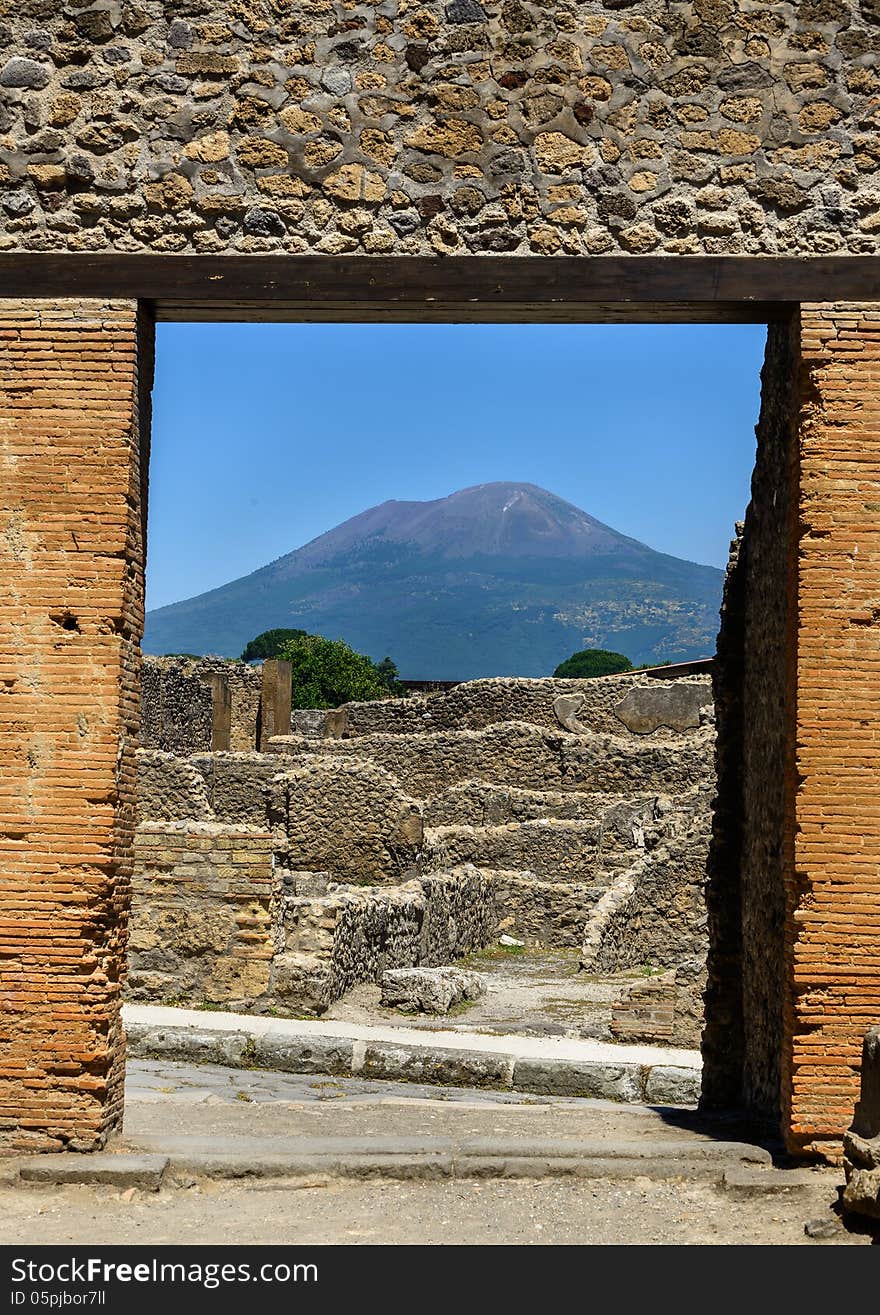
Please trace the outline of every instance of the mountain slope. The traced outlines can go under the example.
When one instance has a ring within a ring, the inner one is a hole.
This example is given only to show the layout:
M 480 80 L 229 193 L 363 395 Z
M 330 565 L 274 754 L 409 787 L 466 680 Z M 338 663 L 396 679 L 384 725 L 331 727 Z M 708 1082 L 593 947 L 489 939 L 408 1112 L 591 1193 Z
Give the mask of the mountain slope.
M 148 613 L 144 651 L 238 654 L 255 634 L 276 626 L 299 627 L 345 641 L 378 659 L 390 653 L 406 678 L 450 679 L 492 675 L 545 675 L 578 647 L 607 647 L 623 652 L 636 663 L 703 656 L 714 651 L 723 574 L 719 570 L 662 554 L 617 532 L 557 496 L 530 484 L 490 483 L 427 502 L 390 501 L 367 510 L 254 573 L 212 591 Z

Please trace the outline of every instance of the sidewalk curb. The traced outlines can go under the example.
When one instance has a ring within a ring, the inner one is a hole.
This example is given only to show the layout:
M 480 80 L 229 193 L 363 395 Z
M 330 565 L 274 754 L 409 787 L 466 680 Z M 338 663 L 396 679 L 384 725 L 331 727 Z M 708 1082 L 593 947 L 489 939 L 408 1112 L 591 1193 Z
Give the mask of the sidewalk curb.
M 24 1186 L 85 1184 L 156 1191 L 190 1182 L 193 1177 L 224 1180 L 322 1178 L 420 1180 L 495 1178 L 535 1179 L 560 1177 L 663 1180 L 692 1178 L 724 1185 L 741 1175 L 753 1181 L 765 1174 L 774 1179 L 769 1151 L 743 1143 L 681 1141 L 669 1138 L 555 1142 L 544 1139 L 475 1139 L 458 1142 L 448 1138 L 329 1138 L 269 1139 L 158 1137 L 144 1139 L 145 1149 L 88 1155 L 73 1153 L 46 1154 L 16 1161 L 19 1182 Z M 149 1149 L 161 1142 L 166 1148 L 161 1152 Z
M 671 1104 L 696 1104 L 702 1076 L 697 1068 L 664 1064 L 611 1063 L 602 1061 L 522 1058 L 513 1054 L 407 1043 L 367 1042 L 336 1037 L 251 1035 L 245 1030 L 159 1025 L 128 1021 L 128 1055 L 137 1058 L 182 1061 L 195 1064 L 218 1064 L 234 1068 L 271 1070 L 295 1074 L 315 1074 L 518 1091 L 526 1093 L 588 1097 L 628 1103 Z

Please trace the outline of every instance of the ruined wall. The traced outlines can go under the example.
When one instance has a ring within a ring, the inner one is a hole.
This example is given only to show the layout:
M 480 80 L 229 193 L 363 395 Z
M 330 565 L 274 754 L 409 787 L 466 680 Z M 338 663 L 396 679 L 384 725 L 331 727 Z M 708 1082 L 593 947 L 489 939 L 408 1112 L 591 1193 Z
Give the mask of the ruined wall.
M 193 764 L 173 755 L 154 750 L 139 749 L 137 753 L 137 823 L 150 821 L 201 820 L 212 820 L 214 814 L 209 802 L 204 777 Z
M 260 747 L 262 671 L 245 664 L 210 658 L 146 657 L 142 663 L 142 715 L 140 741 L 142 748 L 157 749 L 184 755 L 211 751 L 212 747 L 238 752 L 253 751 Z M 224 743 L 218 745 L 215 731 L 220 715 L 216 705 L 226 697 L 228 690 L 228 706 L 225 710 Z M 217 679 L 223 688 L 222 695 L 213 693 Z
M 745 656 L 745 562 L 741 557 L 743 523 L 737 523 L 737 536 L 731 544 L 721 610 L 721 621 L 713 670 L 713 689 L 717 732 L 715 753 L 716 793 L 713 803 L 711 843 L 707 863 L 706 906 L 709 941 L 707 958 L 706 1025 L 701 1041 L 704 1066 L 700 1101 L 705 1109 L 730 1109 L 742 1101 L 743 1035 L 742 962 L 742 909 L 740 867 L 742 857 L 743 739 L 743 675 Z
M 781 1058 L 784 1038 L 783 1011 L 786 991 L 785 902 L 783 880 L 786 774 L 792 770 L 788 751 L 794 716 L 789 657 L 795 599 L 790 583 L 796 530 L 798 375 L 800 364 L 799 324 L 770 326 L 762 381 L 762 399 L 755 471 L 733 580 L 727 583 L 732 605 L 723 612 L 719 652 L 730 655 L 717 672 L 724 739 L 719 741 L 719 759 L 726 767 L 719 790 L 710 905 L 716 918 L 710 965 L 710 989 L 723 999 L 736 1027 L 736 983 L 741 991 L 742 1064 L 736 1091 L 731 1065 L 736 1056 L 737 1031 L 719 1044 L 717 1028 L 707 1038 L 707 1097 L 721 1103 L 744 1101 L 756 1116 L 778 1127 L 781 1110 Z
M 59 4 L 48 0 L 5 0 L 0 6 L 1 250 L 383 253 L 805 253 L 878 251 L 880 156 L 873 99 L 880 89 L 876 0 L 811 0 L 762 6 L 743 0 L 564 1 L 553 8 L 526 0 L 350 3 L 346 0 L 202 0 Z
M 521 787 L 537 790 L 635 792 L 684 792 L 700 782 L 711 769 L 712 730 L 708 726 L 681 742 L 649 739 L 636 743 L 617 737 L 546 731 L 525 723 L 501 723 L 482 731 L 447 731 L 409 735 L 377 735 L 350 740 L 322 741 L 304 738 L 276 737 L 270 746 L 282 765 L 289 758 L 299 759 L 312 754 L 328 754 L 370 758 L 396 777 L 407 792 L 421 798 L 440 792 L 454 784 L 475 779 L 503 785 L 515 780 Z
M 670 684 L 636 672 L 590 679 L 552 679 L 494 678 L 463 682 L 450 691 L 399 699 L 347 704 L 325 717 L 324 735 L 352 737 L 378 733 L 407 734 L 456 729 L 482 730 L 496 723 L 520 721 L 554 730 L 564 726 L 567 717 L 574 716 L 578 725 L 586 730 L 624 736 L 633 729 L 632 701 L 657 704 L 656 714 L 649 719 L 650 731 L 658 740 L 700 728 L 700 707 L 711 708 L 711 682 L 709 677 L 683 677 Z M 685 690 L 690 696 L 686 715 L 676 706 Z
M 128 993 L 131 999 L 194 1004 L 217 1003 L 248 1008 L 269 993 L 272 961 L 277 947 L 281 889 L 274 873 L 272 837 L 260 829 L 206 822 L 178 821 L 141 823 L 136 832 L 129 948 Z
M 446 964 L 490 942 L 499 922 L 492 877 L 467 866 L 455 872 L 439 873 L 390 888 L 361 890 L 346 886 L 320 898 L 287 898 L 283 922 L 284 947 L 275 962 L 273 988 L 276 999 L 287 1009 L 320 1012 L 359 982 L 378 981 L 385 968 Z
M 141 428 L 148 432 L 152 332 L 132 303 L 88 301 L 0 303 L 0 774 L 0 1148 L 89 1150 L 100 1146 L 121 1117 L 124 1062 L 120 1007 L 134 819 L 134 781 L 138 718 L 139 641 L 143 622 L 143 550 Z
M 184 755 L 201 751 L 210 751 L 212 746 L 212 693 L 210 685 L 201 680 L 189 666 L 185 668 L 175 661 L 166 659 L 157 660 L 145 657 L 141 672 L 141 709 L 140 744 L 143 748 Z
M 415 874 L 421 856 L 424 833 L 421 804 L 404 793 L 396 780 L 381 768 L 368 761 L 324 757 L 278 776 L 273 780 L 271 806 L 273 819 L 286 836 L 286 864 L 291 872 L 325 870 L 338 882 L 396 884 Z
M 607 972 L 646 965 L 666 969 L 694 956 L 704 959 L 707 945 L 707 920 L 705 894 L 706 870 L 709 841 L 709 799 L 697 792 L 689 801 L 677 800 L 677 808 L 648 833 L 649 846 L 643 861 L 633 867 L 633 890 L 627 899 L 616 906 L 602 928 L 594 965 Z

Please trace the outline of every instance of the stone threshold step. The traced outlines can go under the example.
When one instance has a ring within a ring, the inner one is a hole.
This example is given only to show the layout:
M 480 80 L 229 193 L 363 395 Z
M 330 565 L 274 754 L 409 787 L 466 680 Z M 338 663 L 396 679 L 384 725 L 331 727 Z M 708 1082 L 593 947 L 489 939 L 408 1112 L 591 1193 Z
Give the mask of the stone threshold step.
M 688 1139 L 658 1138 L 555 1141 L 508 1138 L 455 1141 L 444 1138 L 263 1138 L 159 1136 L 142 1138 L 138 1150 L 91 1154 L 61 1153 L 23 1158 L 6 1166 L 7 1182 L 15 1174 L 22 1185 L 98 1185 L 153 1191 L 187 1184 L 193 1178 L 234 1179 L 295 1179 L 304 1177 L 421 1179 L 530 1178 L 570 1177 L 628 1179 L 643 1177 L 660 1180 L 697 1178 L 720 1184 L 737 1181 L 737 1172 L 776 1178 L 784 1175 L 772 1169 L 769 1151 L 744 1143 Z
M 699 1057 L 695 1052 L 557 1038 L 524 1038 L 471 1033 L 431 1032 L 412 1029 L 285 1020 L 145 1006 L 126 1006 L 124 1016 L 130 1056 L 286 1072 L 518 1091 L 533 1094 L 570 1096 L 659 1105 L 694 1105 L 698 1099 L 701 1079 Z

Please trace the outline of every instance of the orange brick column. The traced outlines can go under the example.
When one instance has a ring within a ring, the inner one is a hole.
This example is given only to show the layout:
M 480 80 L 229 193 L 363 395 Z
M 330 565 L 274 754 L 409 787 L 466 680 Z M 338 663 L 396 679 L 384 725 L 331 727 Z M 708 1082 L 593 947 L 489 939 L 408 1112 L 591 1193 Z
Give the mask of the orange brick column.
M 143 620 L 142 428 L 146 428 L 152 365 L 151 330 L 132 302 L 0 300 L 0 1149 L 98 1148 L 121 1118 L 124 1047 L 120 1010 L 133 835 L 134 755 L 139 715 L 139 644 Z
M 800 325 L 801 362 L 798 381 L 796 599 L 790 615 L 793 632 L 789 658 L 796 720 L 787 775 L 785 844 L 783 854 L 787 996 L 783 1006 L 782 1115 L 791 1148 L 835 1154 L 858 1097 L 858 1075 L 863 1034 L 880 1020 L 880 305 L 802 306 Z

